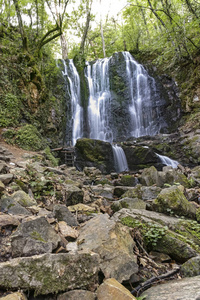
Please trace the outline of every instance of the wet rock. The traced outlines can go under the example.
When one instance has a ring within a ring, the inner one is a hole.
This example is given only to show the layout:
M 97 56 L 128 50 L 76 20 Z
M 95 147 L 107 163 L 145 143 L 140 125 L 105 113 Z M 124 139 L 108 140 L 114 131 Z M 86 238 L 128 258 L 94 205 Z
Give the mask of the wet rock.
M 131 300 L 136 299 L 130 292 L 129 290 L 128 290 L 115 279 L 113 278 L 109 278 L 103 282 L 97 290 L 97 299 L 100 300 Z
M 0 263 L 0 284 L 1 288 L 32 290 L 37 294 L 45 295 L 46 294 L 62 292 L 62 291 L 85 288 L 90 285 L 97 283 L 99 267 L 99 259 L 97 254 L 91 255 L 87 253 L 77 253 L 76 255 L 68 253 L 52 254 L 46 254 L 37 255 L 30 257 L 16 258 L 4 263 Z
M 20 191 L 15 192 L 12 196 L 13 199 L 17 202 L 24 207 L 29 207 L 35 205 L 37 205 L 37 203 L 34 199 L 30 198 L 30 196 L 23 191 L 19 190 Z
M 112 172 L 113 170 L 114 172 L 114 159 L 113 154 L 112 147 L 110 143 L 98 140 L 95 140 L 83 138 L 78 140 L 75 146 L 76 155 L 76 159 L 75 164 L 79 170 L 83 170 L 86 167 L 94 167 L 99 169 L 103 174 L 107 174 Z
M 187 277 L 193 277 L 199 275 L 200 275 L 200 256 L 195 256 L 197 257 L 194 257 L 185 262 L 181 267 L 181 272 L 182 276 Z
M 77 226 L 78 224 L 78 223 L 73 215 L 65 205 L 63 205 L 57 204 L 59 205 L 55 205 L 53 211 L 54 217 L 59 221 L 64 221 L 70 226 Z
M 135 171 L 152 166 L 160 166 L 160 161 L 158 157 L 153 150 L 147 147 L 136 145 L 138 146 L 123 146 L 123 150 L 124 150 L 129 168 L 130 171 Z
M 39 217 L 35 219 L 30 221 L 20 224 L 18 228 L 11 237 L 12 255 L 14 257 L 35 255 L 43 253 L 51 253 L 53 249 L 55 249 L 60 241 L 60 237 L 56 233 L 54 229 L 50 226 L 45 217 Z
M 184 300 L 188 299 L 192 300 L 196 300 L 200 299 L 200 276 L 196 276 L 191 278 L 186 278 L 178 280 L 174 280 L 167 283 L 162 284 L 154 286 L 142 293 L 141 297 L 145 297 L 145 300 L 172 300 L 170 299 Z
M 138 268 L 136 262 L 136 258 L 133 252 L 133 248 L 134 244 L 133 240 L 130 235 L 129 230 L 125 227 L 120 224 L 116 224 L 115 221 L 111 220 L 107 214 L 101 214 L 88 221 L 79 231 L 80 234 L 78 239 L 79 249 L 85 250 L 89 250 L 99 254 L 101 259 L 101 269 L 104 274 L 105 278 L 114 277 L 119 281 L 128 280 L 132 274 L 137 273 Z
M 85 300 L 95 300 L 96 298 L 95 294 L 89 291 L 81 290 L 72 290 L 74 291 L 70 291 L 60 295 L 57 298 L 57 300 L 78 300 L 76 299 Z
M 164 213 L 169 214 L 170 212 L 181 216 L 186 216 L 190 218 L 196 219 L 196 210 L 195 206 L 188 202 L 186 198 L 183 193 L 183 188 L 180 187 L 182 186 L 171 186 L 171 187 L 163 189 L 154 201 L 153 204 L 153 210 Z

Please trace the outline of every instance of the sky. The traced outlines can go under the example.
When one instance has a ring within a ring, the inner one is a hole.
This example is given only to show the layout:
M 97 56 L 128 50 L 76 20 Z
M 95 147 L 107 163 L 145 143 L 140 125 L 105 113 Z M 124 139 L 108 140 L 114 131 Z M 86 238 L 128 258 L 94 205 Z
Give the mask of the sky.
M 106 17 L 106 16 L 108 13 L 110 17 L 113 16 L 116 18 L 117 18 L 117 15 L 127 3 L 127 0 L 101 0 L 101 7 L 99 1 L 100 0 L 94 0 L 93 2 L 93 6 L 92 6 L 94 14 L 99 14 L 100 17 L 100 11 L 102 15 L 102 17 Z

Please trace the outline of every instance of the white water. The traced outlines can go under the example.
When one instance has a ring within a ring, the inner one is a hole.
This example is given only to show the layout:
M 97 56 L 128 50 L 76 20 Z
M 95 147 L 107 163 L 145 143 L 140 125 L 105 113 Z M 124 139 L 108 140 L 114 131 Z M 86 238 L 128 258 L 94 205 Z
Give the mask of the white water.
M 72 142 L 71 140 L 73 147 L 75 144 L 77 139 L 82 137 L 83 135 L 83 110 L 80 104 L 80 79 L 77 71 L 72 59 L 69 60 L 69 65 L 66 64 L 65 60 L 62 60 L 64 65 L 64 69 L 63 76 L 67 76 L 69 83 L 69 93 L 71 97 L 71 105 L 72 125 Z
M 157 108 L 153 106 L 152 101 L 156 94 L 156 87 L 154 78 L 150 77 L 147 72 L 141 64 L 137 63 L 129 52 L 122 52 L 126 63 L 126 70 L 129 86 L 130 104 L 129 108 L 131 119 L 131 125 L 132 129 L 131 134 L 132 136 L 137 137 L 148 135 L 154 135 L 158 133 L 160 129 L 159 126 L 159 112 Z
M 125 154 L 123 150 L 120 146 L 116 145 L 112 145 L 113 152 L 115 165 L 116 171 L 119 173 L 125 171 L 129 171 L 128 166 Z
M 109 115 L 111 110 L 110 107 L 110 94 L 109 73 L 108 75 L 109 67 L 109 62 L 110 58 L 106 58 L 98 60 L 93 64 L 88 64 L 86 70 L 86 76 L 88 81 L 89 89 L 89 100 L 88 111 L 89 133 L 89 137 L 92 139 L 97 139 L 108 142 L 112 143 L 113 139 L 113 135 L 112 131 L 110 127 L 110 120 Z
M 110 126 L 110 117 L 111 111 L 110 94 L 109 71 L 109 64 L 110 58 L 103 58 L 105 59 L 98 60 L 92 65 L 88 63 L 85 74 L 87 78 L 89 87 L 89 101 L 88 110 L 89 134 L 90 139 L 97 139 L 112 143 L 113 141 L 113 134 L 112 130 Z M 116 145 L 112 145 L 116 171 L 121 172 L 128 170 L 127 160 L 124 152 L 121 147 Z
M 167 166 L 172 166 L 172 168 L 177 168 L 177 167 L 179 164 L 180 163 L 176 161 L 169 158 L 169 157 L 157 154 L 156 154 L 160 159 L 162 164 L 163 164 Z

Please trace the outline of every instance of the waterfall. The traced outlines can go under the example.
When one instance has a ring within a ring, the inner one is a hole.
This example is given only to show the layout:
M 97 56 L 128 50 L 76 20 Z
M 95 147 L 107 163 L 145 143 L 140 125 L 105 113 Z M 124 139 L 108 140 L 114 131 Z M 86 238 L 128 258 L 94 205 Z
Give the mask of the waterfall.
M 75 144 L 77 139 L 82 137 L 83 135 L 83 110 L 80 104 L 80 79 L 77 71 L 72 59 L 70 59 L 68 65 L 67 65 L 65 60 L 62 60 L 64 65 L 64 69 L 63 76 L 66 76 L 68 80 L 69 84 L 69 89 L 68 91 L 70 95 L 71 101 L 71 106 L 72 126 L 72 135 L 71 140 L 73 147 Z
M 147 72 L 142 65 L 136 62 L 133 58 L 129 52 L 122 52 L 126 63 L 126 73 L 129 87 L 129 91 L 130 101 L 129 110 L 131 118 L 131 136 L 138 137 L 148 135 L 152 136 L 158 133 L 160 129 L 159 122 L 159 112 L 157 107 L 153 101 L 155 102 L 157 90 L 154 78 L 150 77 Z
M 128 166 L 125 154 L 123 150 L 120 146 L 116 145 L 112 145 L 113 152 L 115 165 L 116 171 L 119 173 L 125 171 L 129 171 Z
M 179 164 L 180 163 L 176 161 L 171 159 L 170 158 L 166 156 L 160 155 L 156 153 L 156 154 L 160 159 L 162 164 L 169 166 L 172 166 L 172 168 L 177 168 L 177 167 Z
M 110 120 L 109 115 L 111 110 L 110 107 L 110 94 L 109 73 L 108 75 L 109 69 L 109 64 L 110 58 L 106 58 L 98 60 L 93 64 L 88 63 L 85 74 L 87 78 L 88 82 L 89 90 L 88 118 L 89 128 L 89 137 L 92 139 L 98 139 L 103 141 L 112 142 L 113 138 L 113 134 L 110 125 Z
M 110 94 L 109 71 L 109 64 L 110 58 L 105 58 L 96 61 L 93 65 L 88 63 L 86 70 L 85 75 L 88 81 L 89 91 L 88 117 L 89 129 L 89 137 L 92 139 L 97 139 L 112 143 L 113 141 L 113 133 L 110 125 L 111 121 L 110 119 L 111 109 L 110 100 L 111 96 Z M 128 167 L 125 154 L 122 148 L 116 145 L 112 145 L 113 152 L 116 171 L 121 172 L 128 170 Z

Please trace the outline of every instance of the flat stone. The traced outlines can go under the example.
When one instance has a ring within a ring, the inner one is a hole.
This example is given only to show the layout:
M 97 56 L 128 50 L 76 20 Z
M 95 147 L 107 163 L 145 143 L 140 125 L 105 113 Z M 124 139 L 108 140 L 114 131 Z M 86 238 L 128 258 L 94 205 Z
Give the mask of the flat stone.
M 170 281 L 170 282 L 154 286 L 142 293 L 141 297 L 144 296 L 146 300 L 187 300 L 185 299 L 192 300 L 199 300 L 200 298 L 200 276 L 196 276 L 191 278 L 186 278 L 178 280 Z
M 68 211 L 81 213 L 88 212 L 94 212 L 94 208 L 88 205 L 81 203 L 78 204 L 71 206 L 66 207 L 70 210 Z
M 12 216 L 6 214 L 0 213 L 0 227 L 10 226 L 10 225 L 14 226 L 18 226 L 20 223 L 18 219 Z
M 33 290 L 36 295 L 42 295 L 76 289 L 85 289 L 89 285 L 97 284 L 98 280 L 99 264 L 99 258 L 97 254 L 81 253 L 77 253 L 76 255 L 68 253 L 61 253 L 57 254 L 43 254 L 30 257 L 16 258 L 6 262 L 0 263 L 0 287 L 6 289 L 16 289 Z
M 138 271 L 138 267 L 136 261 L 136 257 L 133 253 L 134 242 L 131 236 L 128 228 L 119 223 L 118 224 L 113 220 L 111 220 L 107 214 L 100 214 L 87 222 L 79 231 L 80 235 L 77 241 L 80 250 L 88 251 L 92 251 L 99 254 L 101 259 L 101 269 L 104 274 L 106 278 L 112 277 L 116 279 L 121 282 L 124 280 L 129 280 L 130 276 Z
M 97 299 L 100 300 L 131 300 L 136 299 L 130 292 L 129 290 L 128 290 L 116 280 L 113 278 L 109 278 L 103 282 L 97 290 Z
M 83 290 L 72 290 L 74 291 L 70 291 L 60 295 L 57 298 L 57 300 L 95 300 L 96 298 L 95 294 L 89 291 Z
M 3 184 L 7 185 L 5 184 L 8 184 L 13 180 L 14 176 L 13 174 L 1 174 L 0 176 L 0 180 Z
M 60 221 L 58 224 L 58 226 L 59 230 L 64 237 L 69 237 L 74 239 L 78 238 L 79 234 L 77 230 L 73 229 L 71 226 L 67 225 L 67 223 L 63 221 Z

